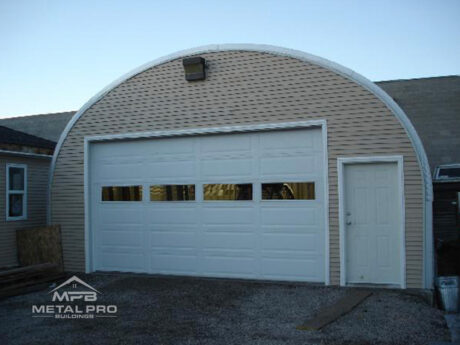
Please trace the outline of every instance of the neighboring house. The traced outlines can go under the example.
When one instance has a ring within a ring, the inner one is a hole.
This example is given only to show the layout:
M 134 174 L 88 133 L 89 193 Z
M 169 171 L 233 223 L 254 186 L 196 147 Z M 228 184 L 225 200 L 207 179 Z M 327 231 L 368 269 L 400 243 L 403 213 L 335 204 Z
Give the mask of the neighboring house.
M 406 80 L 387 81 L 376 83 L 395 99 L 409 117 L 415 128 L 420 136 L 427 154 L 433 176 L 434 197 L 433 212 L 434 236 L 437 243 L 437 248 L 441 248 L 443 242 L 460 239 L 460 76 L 449 76 Z M 441 273 L 450 269 L 452 262 L 446 262 L 444 257 L 440 262 L 445 267 L 439 267 Z M 459 260 L 458 256 L 447 261 Z M 459 273 L 458 271 L 449 274 Z
M 423 143 L 429 160 L 431 172 L 434 178 L 437 166 L 448 164 L 460 163 L 460 76 L 437 77 L 403 80 L 382 81 L 375 83 L 386 91 L 402 108 L 413 124 Z
M 2 212 L 0 218 L 0 267 L 8 267 L 17 265 L 16 237 L 15 233 L 17 229 L 46 225 L 46 215 L 50 165 L 56 142 L 7 127 L 13 124 L 19 124 L 16 128 L 23 128 L 31 132 L 38 129 L 46 133 L 48 126 L 52 138 L 58 138 L 68 120 L 64 114 L 65 123 L 59 123 L 61 119 L 57 114 L 49 114 L 45 115 L 29 116 L 21 118 L 0 119 L 0 208 Z
M 75 113 L 75 110 L 66 112 L 32 115 L 0 119 L 0 125 L 46 139 L 54 142 L 58 141 L 65 127 Z
M 320 282 L 337 285 L 372 284 L 405 288 L 431 288 L 433 279 L 431 211 L 432 185 L 429 164 L 419 137 L 404 112 L 390 97 L 373 83 L 344 67 L 304 53 L 275 47 L 247 45 L 224 45 L 200 48 L 174 54 L 146 65 L 125 76 L 95 96 L 74 115 L 58 144 L 52 166 L 50 222 L 61 225 L 65 266 L 68 271 L 122 271 L 203 276 Z
M 46 224 L 46 210 L 48 177 L 51 158 L 56 143 L 41 138 L 0 126 L 0 207 L 3 211 L 0 220 L 0 267 L 17 266 L 16 239 L 15 231 L 20 228 L 44 225 Z

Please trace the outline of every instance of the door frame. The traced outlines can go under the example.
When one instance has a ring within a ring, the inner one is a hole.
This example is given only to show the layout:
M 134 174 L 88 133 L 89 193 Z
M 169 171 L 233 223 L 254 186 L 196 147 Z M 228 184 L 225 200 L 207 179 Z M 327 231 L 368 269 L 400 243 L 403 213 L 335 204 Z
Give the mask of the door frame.
M 368 156 L 346 157 L 337 157 L 338 181 L 339 217 L 339 237 L 340 259 L 340 286 L 346 286 L 346 246 L 347 246 L 345 234 L 345 190 L 344 181 L 345 165 L 368 163 L 397 163 L 398 185 L 398 190 L 400 198 L 401 212 L 399 229 L 400 227 L 400 288 L 405 289 L 406 287 L 406 270 L 405 235 L 405 208 L 403 155 L 393 155 L 391 156 Z
M 326 119 L 317 119 L 313 120 L 273 123 L 264 123 L 248 125 L 241 125 L 218 127 L 206 127 L 156 131 L 98 135 L 84 137 L 84 209 L 85 213 L 84 217 L 85 251 L 85 273 L 90 273 L 95 271 L 94 262 L 94 233 L 91 228 L 91 223 L 90 164 L 91 144 L 102 142 L 122 140 L 147 139 L 190 136 L 196 136 L 210 134 L 221 134 L 242 133 L 296 129 L 321 128 L 323 153 L 322 157 L 323 167 L 323 186 L 324 210 L 323 214 L 324 224 L 324 285 L 330 285 L 330 247 L 329 224 L 329 193 L 328 140 L 327 123 Z

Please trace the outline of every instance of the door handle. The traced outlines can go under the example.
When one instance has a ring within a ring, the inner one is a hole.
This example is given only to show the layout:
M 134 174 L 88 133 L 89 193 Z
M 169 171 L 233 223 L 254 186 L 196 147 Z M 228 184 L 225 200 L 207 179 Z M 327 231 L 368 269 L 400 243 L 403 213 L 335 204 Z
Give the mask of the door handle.
M 347 221 L 346 224 L 347 225 L 351 225 L 353 223 L 351 221 Z

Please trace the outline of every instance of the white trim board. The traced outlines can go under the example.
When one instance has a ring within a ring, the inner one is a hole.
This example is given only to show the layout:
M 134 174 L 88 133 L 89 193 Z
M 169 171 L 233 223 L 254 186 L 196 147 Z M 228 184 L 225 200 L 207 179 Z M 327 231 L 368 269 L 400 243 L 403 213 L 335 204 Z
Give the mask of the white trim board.
M 401 206 L 400 233 L 400 287 L 405 290 L 406 286 L 406 268 L 405 223 L 405 205 L 404 182 L 404 171 L 403 156 L 397 155 L 393 156 L 370 156 L 348 157 L 337 157 L 338 181 L 339 215 L 339 238 L 340 260 L 340 286 L 347 286 L 346 279 L 346 249 L 345 226 L 345 209 L 344 211 L 345 199 L 344 172 L 344 166 L 350 164 L 369 163 L 388 162 L 397 164 L 398 178 L 398 190 L 400 197 Z
M 173 60 L 193 55 L 216 52 L 233 51 L 251 51 L 289 57 L 324 67 L 358 84 L 373 94 L 386 105 L 402 125 L 411 141 L 417 156 L 424 184 L 424 239 L 424 288 L 433 288 L 433 244 L 431 214 L 433 194 L 432 189 L 432 179 L 427 157 L 421 141 L 410 120 L 396 102 L 384 91 L 378 86 L 363 76 L 343 66 L 323 58 L 300 51 L 269 45 L 245 44 L 224 44 L 220 45 L 214 44 L 180 51 L 157 59 L 142 65 L 122 76 L 104 88 L 85 103 L 69 122 L 61 135 L 56 147 L 51 164 L 48 193 L 48 223 L 51 223 L 51 190 L 56 162 L 63 144 L 70 131 L 77 121 L 89 108 L 100 100 L 109 92 L 127 80 L 146 70 Z
M 85 136 L 85 141 L 93 142 L 98 141 L 123 140 L 128 139 L 139 139 L 165 137 L 171 137 L 195 135 L 218 134 L 232 133 L 247 132 L 264 131 L 302 128 L 326 126 L 326 120 L 310 120 L 308 121 L 287 122 L 273 123 L 267 123 L 250 125 L 225 126 L 221 127 L 193 128 L 178 130 L 154 131 L 116 134 L 89 136 Z
M 94 272 L 93 247 L 94 240 L 93 233 L 90 228 L 91 224 L 90 219 L 90 176 L 89 165 L 90 145 L 93 143 L 116 140 L 126 140 L 184 136 L 214 134 L 219 134 L 245 132 L 268 131 L 288 129 L 295 129 L 321 127 L 322 133 L 323 156 L 324 202 L 325 251 L 324 253 L 325 267 L 325 285 L 330 285 L 329 240 L 329 199 L 328 174 L 327 120 L 312 120 L 310 121 L 305 121 L 251 125 L 241 126 L 233 126 L 206 128 L 197 128 L 180 130 L 145 132 L 110 135 L 88 136 L 84 138 L 84 181 L 85 237 L 85 267 L 86 273 Z
M 323 156 L 323 165 L 324 173 L 323 177 L 324 181 L 324 209 L 325 243 L 325 285 L 330 285 L 330 243 L 329 220 L 329 185 L 328 180 L 329 176 L 328 157 L 328 140 L 327 123 L 325 119 L 322 128 L 322 132 Z

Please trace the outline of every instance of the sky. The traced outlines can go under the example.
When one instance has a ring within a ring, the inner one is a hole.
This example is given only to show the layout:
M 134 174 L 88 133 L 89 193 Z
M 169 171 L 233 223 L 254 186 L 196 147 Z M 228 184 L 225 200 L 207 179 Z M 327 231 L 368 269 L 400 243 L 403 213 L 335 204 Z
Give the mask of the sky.
M 209 1 L 101 0 L 0 0 L 0 118 L 33 114 L 77 110 L 89 99 L 111 82 L 140 65 L 177 51 L 207 44 L 238 43 L 269 44 L 303 51 L 328 59 L 345 66 L 373 81 L 427 77 L 460 74 L 460 0 L 377 0 L 259 1 L 255 0 L 233 1 L 213 0 Z

